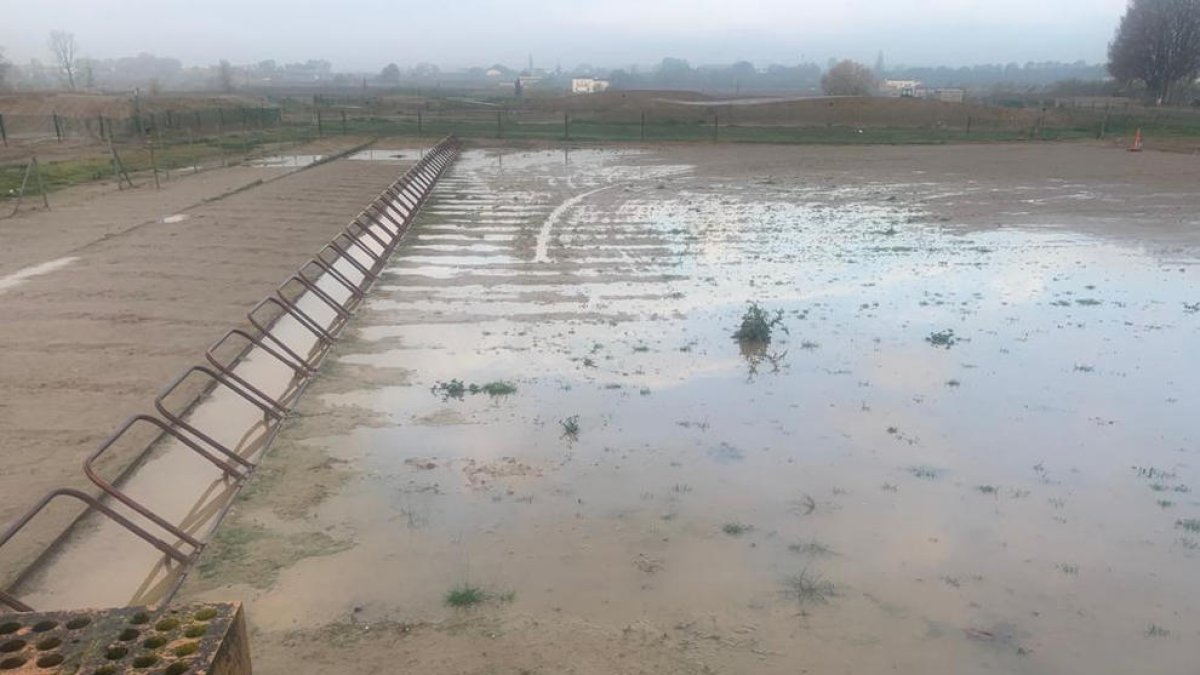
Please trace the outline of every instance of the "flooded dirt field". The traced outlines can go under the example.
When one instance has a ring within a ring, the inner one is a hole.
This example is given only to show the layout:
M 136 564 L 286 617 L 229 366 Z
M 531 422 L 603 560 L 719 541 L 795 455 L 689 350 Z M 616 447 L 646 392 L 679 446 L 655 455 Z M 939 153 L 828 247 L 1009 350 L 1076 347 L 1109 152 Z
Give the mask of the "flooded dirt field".
M 259 672 L 582 673 L 1192 673 L 1200 653 L 1200 476 L 1195 408 L 1200 398 L 1200 286 L 1197 169 L 1187 161 L 1060 146 L 1056 150 L 962 149 L 817 151 L 801 148 L 530 151 L 483 149 L 467 151 L 442 182 L 380 283 L 184 588 L 187 598 L 246 598 Z M 732 336 L 751 301 L 780 318 L 768 345 L 742 346 Z M 1101 173 L 1100 162 L 1142 162 Z

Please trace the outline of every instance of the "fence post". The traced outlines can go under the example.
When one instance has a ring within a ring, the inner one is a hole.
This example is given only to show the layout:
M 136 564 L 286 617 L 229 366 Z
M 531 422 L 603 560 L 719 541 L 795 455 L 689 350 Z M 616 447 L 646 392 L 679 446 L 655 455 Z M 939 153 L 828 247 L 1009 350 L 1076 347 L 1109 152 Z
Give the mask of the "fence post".
M 498 139 L 503 137 L 502 134 L 502 111 L 498 110 L 496 114 L 496 136 Z
M 966 136 L 969 137 L 971 133 L 972 121 L 972 117 L 969 115 L 967 119 L 966 130 Z
M 640 128 L 640 138 L 643 143 L 646 139 L 646 115 L 645 111 L 641 111 Z
M 7 136 L 3 118 L 3 114 L 0 114 L 0 140 L 5 148 L 8 146 Z
M 347 134 L 347 117 L 346 112 L 343 108 L 341 111 L 341 120 L 342 134 L 345 135 Z
M 316 114 L 317 126 L 318 137 L 321 137 L 323 134 L 323 128 L 322 115 L 319 109 Z
M 1100 141 L 1105 137 L 1107 130 L 1109 120 L 1110 112 L 1110 104 L 1106 104 L 1104 118 L 1103 118 L 1098 137 L 1097 137 Z
M 56 135 L 58 141 L 63 141 L 63 136 L 59 118 L 56 112 L 52 112 L 52 117 Z
M 569 112 L 564 112 L 564 140 L 570 140 L 570 123 Z
M 33 162 L 39 192 L 42 197 L 45 209 L 49 210 L 50 206 L 48 200 L 48 196 L 45 189 L 40 164 L 35 154 L 32 160 Z
M 158 166 L 155 148 L 155 144 L 153 140 L 148 140 L 149 149 L 152 166 L 155 185 L 155 189 L 159 191 L 160 187 L 158 172 Z
M 718 142 L 719 138 L 719 113 L 714 113 L 713 128 L 713 141 L 714 143 Z
M 423 124 L 422 113 L 419 108 L 417 111 L 417 127 L 418 135 L 421 135 L 423 131 Z

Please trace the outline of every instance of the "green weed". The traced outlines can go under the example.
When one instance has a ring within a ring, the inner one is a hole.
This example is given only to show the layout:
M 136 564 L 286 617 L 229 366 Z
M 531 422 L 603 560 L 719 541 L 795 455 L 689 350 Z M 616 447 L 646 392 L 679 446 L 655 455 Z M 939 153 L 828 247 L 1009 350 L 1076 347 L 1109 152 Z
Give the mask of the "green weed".
M 579 417 L 578 415 L 574 415 L 559 421 L 559 423 L 563 430 L 563 436 L 573 439 L 577 439 L 580 432 Z
M 735 521 L 726 523 L 722 527 L 722 531 L 726 534 L 732 536 L 739 536 L 753 530 L 753 526 Z
M 461 608 L 468 607 L 480 604 L 486 599 L 487 595 L 482 589 L 467 584 L 463 584 L 455 587 L 446 593 L 444 597 L 444 602 L 449 606 L 457 608 Z
M 959 339 L 951 328 L 943 331 L 933 332 L 924 339 L 935 347 L 943 347 L 947 349 L 958 343 Z
M 762 308 L 756 303 L 751 303 L 742 317 L 740 327 L 733 333 L 733 338 L 741 343 L 762 344 L 770 343 L 773 330 L 778 328 L 787 334 L 787 328 L 783 324 L 783 310 L 778 310 L 773 314 Z

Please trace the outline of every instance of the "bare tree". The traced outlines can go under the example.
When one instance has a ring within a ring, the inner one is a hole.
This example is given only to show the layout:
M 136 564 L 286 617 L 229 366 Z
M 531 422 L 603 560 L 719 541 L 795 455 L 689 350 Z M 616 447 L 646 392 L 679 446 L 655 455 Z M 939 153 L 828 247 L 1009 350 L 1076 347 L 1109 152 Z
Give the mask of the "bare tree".
M 11 65 L 4 56 L 2 47 L 0 49 L 0 91 L 6 91 L 8 88 L 8 81 L 7 79 L 9 70 Z
M 49 46 L 55 58 L 61 73 L 67 83 L 69 90 L 74 91 L 76 87 L 75 79 L 77 44 L 73 33 L 62 31 L 51 31 L 49 41 Z
M 833 96 L 868 96 L 875 87 L 875 76 L 867 66 L 850 60 L 844 60 L 834 65 L 822 78 L 821 83 L 825 94 Z
M 1146 85 L 1149 94 L 1159 105 L 1172 100 L 1173 95 L 1189 86 L 1200 73 L 1200 0 L 1131 0 L 1109 47 L 1109 73 L 1122 82 L 1140 81 Z
M 230 93 L 234 90 L 234 76 L 232 66 L 228 60 L 222 59 L 218 65 L 218 85 L 221 92 Z

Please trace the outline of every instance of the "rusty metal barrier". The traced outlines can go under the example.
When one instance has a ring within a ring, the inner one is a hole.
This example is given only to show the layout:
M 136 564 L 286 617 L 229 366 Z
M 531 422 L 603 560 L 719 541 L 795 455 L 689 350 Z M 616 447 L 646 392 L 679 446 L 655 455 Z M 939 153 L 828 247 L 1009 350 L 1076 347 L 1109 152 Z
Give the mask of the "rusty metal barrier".
M 207 460 L 222 471 L 227 477 L 239 480 L 247 476 L 249 472 L 243 472 L 209 452 L 192 440 L 158 419 L 148 415 L 136 415 L 128 420 L 90 455 L 83 462 L 84 471 L 90 481 L 107 494 L 192 547 L 194 554 L 203 548 L 203 543 L 194 537 L 168 521 L 100 475 L 94 464 L 127 433 L 139 423 L 146 423 L 157 427 L 161 432 L 159 438 L 163 435 L 169 436 Z M 182 557 L 187 555 L 176 549 Z M 157 438 L 151 445 L 159 443 Z
M 164 599 L 168 601 L 185 579 L 187 568 L 204 548 L 205 542 L 128 495 L 119 485 L 137 468 L 159 442 L 170 437 L 220 469 L 223 481 L 232 481 L 235 490 L 251 475 L 258 464 L 247 457 L 264 454 L 282 426 L 282 422 L 318 370 L 333 343 L 378 278 L 443 172 L 451 165 L 462 147 L 457 138 L 447 137 L 385 189 L 294 274 L 248 312 L 246 318 L 254 330 L 231 329 L 205 351 L 205 360 L 213 367 L 193 366 L 172 381 L 154 400 L 154 408 L 166 421 L 150 415 L 137 415 L 127 420 L 84 461 L 84 474 L 109 498 L 116 500 L 192 549 L 189 553 L 179 549 L 87 493 L 68 487 L 51 491 L 0 535 L 0 550 L 53 500 L 64 495 L 82 501 L 88 507 L 22 572 L 22 576 L 44 559 L 89 513 L 98 512 L 151 545 L 185 568 Z M 217 388 L 224 388 L 260 411 L 263 417 L 242 436 L 242 443 L 261 426 L 263 431 L 253 452 L 246 456 L 220 442 L 191 422 L 189 413 Z M 119 477 L 111 482 L 100 475 L 93 465 L 138 423 L 150 424 L 159 430 Z M 270 394 L 238 372 L 238 366 L 254 349 L 271 357 L 293 374 L 280 394 Z M 208 378 L 209 384 L 179 412 L 169 409 L 165 400 L 196 372 Z M 303 356 L 276 330 L 285 316 L 311 337 L 312 344 Z M 324 324 L 299 305 L 307 295 L 329 309 L 334 318 Z M 0 603 L 22 613 L 35 610 L 6 589 L 0 588 Z M 236 339 L 245 342 L 233 359 L 220 359 L 218 351 Z M 330 290 L 320 287 L 323 276 L 346 291 L 346 299 L 338 300 Z M 233 503 L 231 499 L 215 513 L 214 530 Z M 279 311 L 272 319 L 263 314 L 268 306 Z
M 218 373 L 204 366 L 192 366 L 163 389 L 154 401 L 154 407 L 162 417 L 178 427 L 187 431 L 193 436 L 202 440 L 218 452 L 247 470 L 251 470 L 257 465 L 239 454 L 237 450 L 219 442 L 195 426 L 182 414 L 174 412 L 167 407 L 166 399 L 195 372 L 210 378 L 212 384 L 190 401 L 184 410 L 189 410 L 199 403 L 200 398 L 212 392 L 218 385 L 222 386 L 261 411 L 265 418 L 279 421 L 283 419 L 285 411 L 278 411 L 266 403 L 257 400 L 254 396 L 228 381 Z
M 293 385 L 298 381 L 304 382 L 313 372 L 303 365 L 296 363 L 267 344 L 259 337 L 238 329 L 232 329 L 205 351 L 206 360 L 229 380 L 237 383 L 246 391 L 252 394 L 281 413 L 286 414 L 301 388 Z M 275 396 L 267 394 L 236 372 L 236 365 L 255 347 L 274 358 L 293 372 L 293 378 L 285 385 L 283 394 Z M 216 353 L 219 349 L 234 338 L 242 338 L 247 342 L 239 352 L 238 356 L 227 363 L 221 360 Z
M 59 497 L 70 497 L 83 502 L 88 508 L 83 515 L 94 512 L 99 513 L 156 548 L 166 556 L 180 564 L 188 564 L 193 560 L 195 553 L 187 555 L 158 538 L 85 492 L 71 488 L 58 488 L 48 493 L 33 507 L 16 520 L 0 537 L 0 549 L 6 544 L 43 510 L 50 502 Z M 36 610 L 5 590 L 0 592 L 0 602 L 19 612 L 28 612 Z

